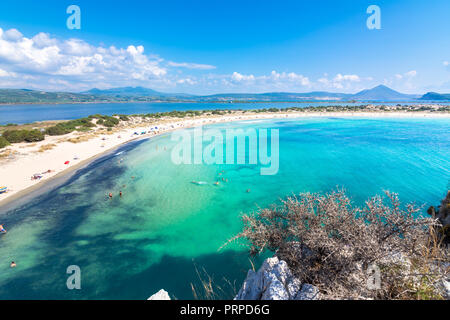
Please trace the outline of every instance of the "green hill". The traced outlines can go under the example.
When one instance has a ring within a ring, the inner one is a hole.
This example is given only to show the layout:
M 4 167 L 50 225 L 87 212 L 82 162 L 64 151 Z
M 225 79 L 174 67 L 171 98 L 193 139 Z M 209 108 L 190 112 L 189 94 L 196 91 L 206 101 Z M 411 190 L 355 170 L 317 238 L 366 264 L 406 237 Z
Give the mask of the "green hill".
M 49 92 L 39 91 L 24 89 L 0 89 L 0 103 L 7 104 L 48 103 L 69 103 L 80 102 L 78 103 L 97 101 L 107 101 L 112 100 L 105 97 L 98 97 L 94 95 L 62 92 Z
M 441 94 L 434 92 L 428 92 L 419 99 L 422 100 L 450 100 L 450 94 Z

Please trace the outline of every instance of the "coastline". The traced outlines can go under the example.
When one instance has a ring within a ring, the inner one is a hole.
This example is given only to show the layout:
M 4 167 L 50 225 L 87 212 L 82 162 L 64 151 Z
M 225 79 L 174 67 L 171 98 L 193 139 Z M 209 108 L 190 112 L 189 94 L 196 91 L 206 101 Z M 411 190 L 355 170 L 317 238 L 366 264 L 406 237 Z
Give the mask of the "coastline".
M 186 118 L 176 118 L 162 119 L 155 122 L 139 123 L 134 126 L 127 126 L 119 128 L 111 132 L 102 132 L 95 135 L 91 133 L 73 133 L 62 136 L 56 136 L 34 144 L 20 143 L 8 148 L 18 153 L 17 158 L 7 159 L 0 159 L 0 177 L 2 177 L 0 184 L 8 187 L 11 191 L 0 195 L 0 210 L 3 210 L 14 202 L 27 197 L 42 187 L 67 176 L 88 165 L 95 160 L 112 152 L 121 146 L 137 140 L 147 139 L 177 130 L 210 124 L 252 120 L 265 120 L 281 118 L 335 117 L 362 118 L 401 118 L 434 119 L 450 119 L 450 113 L 408 112 L 301 112 L 262 113 L 237 113 L 219 116 L 215 115 Z M 31 180 L 31 175 L 51 169 L 53 172 L 42 174 L 42 179 L 36 180 Z M 41 152 L 37 150 L 46 145 L 55 145 L 51 149 Z M 74 143 L 67 140 L 86 137 L 85 141 Z M 148 133 L 148 128 L 157 126 L 159 131 Z M 134 132 L 141 132 L 147 130 L 147 134 L 135 136 Z M 70 160 L 69 164 L 63 163 Z

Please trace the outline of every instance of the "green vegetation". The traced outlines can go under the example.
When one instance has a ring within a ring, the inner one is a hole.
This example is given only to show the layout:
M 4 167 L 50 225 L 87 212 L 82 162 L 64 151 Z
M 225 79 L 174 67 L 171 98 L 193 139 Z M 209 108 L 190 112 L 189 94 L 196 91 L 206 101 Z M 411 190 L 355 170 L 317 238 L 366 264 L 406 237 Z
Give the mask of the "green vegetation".
M 11 144 L 10 143 L 8 140 L 7 140 L 2 136 L 0 136 L 0 149 L 1 149 Z
M 126 115 L 118 115 L 119 119 L 122 121 L 128 121 L 131 119 Z
M 96 114 L 97 115 L 92 115 L 87 118 L 92 119 L 97 119 L 97 125 L 102 125 L 106 127 L 111 128 L 119 124 L 120 120 L 113 116 L 111 116 Z M 129 121 L 127 120 L 122 120 L 125 121 Z M 122 118 L 124 118 L 123 115 Z
M 2 137 L 8 141 L 9 143 L 30 142 L 35 142 L 44 140 L 45 136 L 40 130 L 34 129 L 32 130 L 7 130 L 2 133 Z
M 324 195 L 306 193 L 288 198 L 279 205 L 243 216 L 243 231 L 228 242 L 240 240 L 247 244 L 252 255 L 260 254 L 264 252 L 275 253 L 280 260 L 284 260 L 297 278 L 303 283 L 309 283 L 318 287 L 326 299 L 442 299 L 445 293 L 439 286 L 449 273 L 449 268 L 444 264 L 449 261 L 449 251 L 434 231 L 442 225 L 434 219 L 416 217 L 419 209 L 410 204 L 405 207 L 401 206 L 396 194 L 386 192 L 386 197 L 375 196 L 367 201 L 365 207 L 354 207 L 342 190 Z M 373 270 L 379 269 L 381 283 L 372 289 L 367 285 Z
M 162 98 L 166 101 L 179 101 L 179 99 L 175 97 L 139 96 L 127 96 L 111 95 L 87 93 L 52 92 L 39 91 L 24 89 L 0 89 L 0 104 L 28 104 L 51 103 L 55 104 L 72 103 L 86 103 L 101 102 L 112 103 L 136 101 L 143 102 L 149 102 L 158 101 Z
M 115 100 L 109 97 L 98 96 L 90 94 L 69 93 L 65 92 L 47 92 L 30 90 L 22 89 L 0 89 L 0 103 L 7 104 L 16 104 L 21 103 L 25 104 L 32 103 L 72 103 L 95 102 L 112 102 Z
M 0 127 L 14 127 L 19 125 L 13 123 L 9 123 L 5 125 L 0 125 Z
M 76 130 L 79 129 L 83 130 L 87 128 L 91 128 L 96 126 L 96 125 L 92 123 L 90 118 L 80 118 L 82 119 L 71 120 L 66 122 L 62 122 L 55 125 L 47 128 L 45 131 L 46 134 L 53 136 L 62 135 L 67 134 Z
M 434 92 L 428 92 L 419 99 L 424 100 L 450 100 L 450 94 L 442 94 Z

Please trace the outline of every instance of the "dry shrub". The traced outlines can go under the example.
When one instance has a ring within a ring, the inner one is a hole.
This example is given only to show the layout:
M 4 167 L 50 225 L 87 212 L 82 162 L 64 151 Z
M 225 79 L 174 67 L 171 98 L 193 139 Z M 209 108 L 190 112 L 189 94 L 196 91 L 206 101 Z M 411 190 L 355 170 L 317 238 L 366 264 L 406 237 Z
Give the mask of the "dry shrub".
M 2 150 L 0 153 L 0 159 L 9 158 L 9 157 L 13 157 L 17 152 L 12 149 L 8 148 L 9 149 Z
M 290 197 L 279 206 L 261 210 L 253 214 L 242 216 L 244 227 L 242 232 L 230 240 L 244 239 L 250 245 L 250 254 L 258 254 L 266 250 L 276 252 L 277 256 L 286 261 L 294 274 L 303 282 L 317 286 L 327 299 L 442 299 L 442 291 L 439 287 L 448 272 L 448 250 L 441 246 L 433 232 L 437 223 L 435 219 L 417 217 L 419 209 L 410 204 L 402 208 L 397 195 L 387 192 L 385 197 L 376 196 L 367 201 L 364 208 L 353 207 L 349 199 L 343 191 L 339 190 L 325 195 L 305 193 L 297 197 Z M 380 286 L 368 286 L 368 282 L 374 278 L 369 274 L 375 267 L 380 275 Z
M 31 148 L 36 146 L 38 144 L 36 143 L 28 143 L 24 145 L 19 147 L 20 148 Z
M 38 152 L 42 152 L 41 153 L 46 151 L 51 150 L 55 147 L 56 147 L 56 144 L 46 144 L 39 147 Z
M 92 138 L 96 136 L 94 135 L 88 134 L 84 134 L 82 135 L 70 138 L 69 137 L 66 141 L 73 143 L 79 143 L 88 141 Z
M 222 280 L 223 284 L 221 286 L 203 267 L 200 271 L 195 264 L 195 268 L 198 278 L 198 285 L 191 283 L 191 287 L 194 299 L 199 300 L 218 300 L 231 299 L 235 297 L 237 293 L 236 284 L 235 282 L 232 282 L 224 277 Z

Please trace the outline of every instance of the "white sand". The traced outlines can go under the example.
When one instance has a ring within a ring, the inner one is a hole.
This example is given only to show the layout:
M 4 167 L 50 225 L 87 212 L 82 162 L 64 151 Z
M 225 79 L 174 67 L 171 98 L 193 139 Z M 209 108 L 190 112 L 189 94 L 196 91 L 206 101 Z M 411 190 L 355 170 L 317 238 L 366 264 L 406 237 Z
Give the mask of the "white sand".
M 157 122 L 138 125 L 134 128 L 124 128 L 111 134 L 105 134 L 94 137 L 87 141 L 76 143 L 69 142 L 64 140 L 82 135 L 89 135 L 89 133 L 73 133 L 63 136 L 47 136 L 45 140 L 34 144 L 21 143 L 12 145 L 7 149 L 18 152 L 11 157 L 0 160 L 0 186 L 8 186 L 8 192 L 0 195 L 0 205 L 16 199 L 31 191 L 57 175 L 76 169 L 104 153 L 115 148 L 124 143 L 144 137 L 148 138 L 155 135 L 185 127 L 191 127 L 220 122 L 224 122 L 248 120 L 278 118 L 315 117 L 380 117 L 437 118 L 450 118 L 450 113 L 394 112 L 325 112 L 321 113 L 305 112 L 287 112 L 289 113 L 232 114 L 224 116 L 213 116 L 184 119 L 161 120 Z M 132 133 L 146 131 L 156 126 L 160 129 L 158 133 L 149 133 L 137 136 Z M 32 180 L 31 175 L 45 172 L 51 169 L 51 173 L 43 174 L 43 178 L 39 180 Z M 40 147 L 49 144 L 56 144 L 53 149 L 38 153 Z M 65 161 L 71 161 L 68 165 L 64 164 Z

